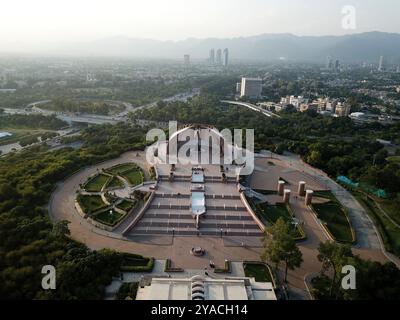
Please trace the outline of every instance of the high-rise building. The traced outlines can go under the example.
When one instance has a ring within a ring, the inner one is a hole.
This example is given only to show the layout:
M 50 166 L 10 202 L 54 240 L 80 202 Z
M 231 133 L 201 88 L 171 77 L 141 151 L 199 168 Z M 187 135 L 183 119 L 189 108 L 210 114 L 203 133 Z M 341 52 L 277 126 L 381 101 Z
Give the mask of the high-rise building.
M 381 71 L 379 72 L 383 71 L 384 67 L 384 56 L 380 56 L 379 62 L 378 71 Z
M 213 49 L 211 49 L 209 55 L 209 63 L 211 64 L 215 64 L 215 50 Z
M 190 56 L 189 54 L 185 54 L 184 57 L 184 62 L 185 66 L 191 65 L 190 64 Z
M 216 63 L 217 65 L 221 65 L 222 63 L 222 50 L 220 49 L 218 49 L 216 53 Z
M 241 83 L 239 82 L 237 83 L 236 84 L 236 93 L 240 94 L 241 92 Z
M 341 61 L 337 60 L 335 62 L 335 70 L 339 70 L 340 68 L 340 62 Z
M 345 103 L 341 103 L 339 102 L 336 106 L 335 112 L 336 116 L 341 117 L 345 117 L 349 116 L 351 109 L 350 105 L 349 105 Z
M 241 86 L 241 97 L 257 98 L 261 96 L 262 90 L 262 79 L 258 78 L 247 78 L 243 77 L 242 79 Z
M 326 61 L 326 69 L 332 69 L 333 65 L 333 60 L 331 56 L 327 56 Z
M 228 66 L 229 60 L 229 52 L 228 48 L 225 48 L 223 52 L 223 64 L 224 66 Z

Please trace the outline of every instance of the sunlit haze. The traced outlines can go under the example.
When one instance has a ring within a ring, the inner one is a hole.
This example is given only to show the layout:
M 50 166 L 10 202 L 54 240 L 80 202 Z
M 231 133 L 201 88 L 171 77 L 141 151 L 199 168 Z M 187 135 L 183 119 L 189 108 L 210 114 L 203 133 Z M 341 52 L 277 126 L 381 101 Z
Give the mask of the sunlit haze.
M 350 32 L 341 28 L 341 10 L 344 5 L 353 5 L 357 11 L 357 28 L 350 33 L 376 30 L 390 32 L 400 32 L 400 23 L 397 16 L 400 8 L 399 2 L 395 0 L 373 1 L 368 0 L 336 1 L 325 1 L 311 0 L 302 2 L 294 0 L 250 0 L 246 1 L 232 0 L 205 0 L 201 1 L 187 0 L 150 0 L 146 1 L 128 0 L 67 0 L 54 1 L 50 0 L 22 0 L 6 1 L 2 0 L 0 14 L 0 39 L 3 49 L 24 44 L 39 44 L 39 42 L 53 42 L 58 43 L 74 41 L 89 41 L 112 36 L 122 36 L 163 40 L 180 40 L 192 37 L 200 38 L 217 37 L 235 37 L 255 35 L 266 33 L 283 33 L 288 32 L 300 35 L 346 34 Z

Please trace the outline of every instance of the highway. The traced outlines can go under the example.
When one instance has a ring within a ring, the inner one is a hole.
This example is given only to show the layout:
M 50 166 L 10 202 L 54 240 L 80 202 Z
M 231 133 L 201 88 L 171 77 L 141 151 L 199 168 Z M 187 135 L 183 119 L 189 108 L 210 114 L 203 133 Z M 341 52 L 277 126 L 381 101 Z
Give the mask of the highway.
M 142 109 L 151 108 L 156 106 L 158 102 L 154 102 L 137 107 L 135 107 L 129 102 L 105 100 L 105 102 L 118 103 L 125 106 L 125 110 L 113 116 L 98 115 L 90 114 L 80 114 L 63 112 L 48 110 L 40 108 L 41 105 L 51 102 L 51 100 L 42 100 L 28 104 L 25 108 L 4 108 L 4 112 L 8 114 L 41 114 L 47 116 L 53 115 L 71 125 L 73 123 L 85 123 L 93 125 L 111 123 L 109 124 L 114 124 L 128 120 L 128 114 Z M 195 89 L 190 91 L 182 93 L 161 100 L 167 102 L 178 101 L 185 101 L 199 94 L 200 89 Z
M 222 100 L 219 102 L 223 103 L 235 105 L 243 106 L 257 112 L 259 112 L 268 117 L 274 118 L 273 117 L 277 118 L 281 118 L 280 116 L 267 110 L 265 110 L 260 107 L 250 103 L 246 102 L 235 101 L 227 100 Z

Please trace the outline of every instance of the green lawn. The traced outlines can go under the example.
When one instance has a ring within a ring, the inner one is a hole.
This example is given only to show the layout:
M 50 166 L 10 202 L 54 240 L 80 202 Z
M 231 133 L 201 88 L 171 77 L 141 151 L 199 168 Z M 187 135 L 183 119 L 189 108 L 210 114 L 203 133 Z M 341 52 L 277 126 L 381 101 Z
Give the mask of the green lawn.
M 113 177 L 113 178 L 108 181 L 110 182 L 108 182 L 106 187 L 107 189 L 123 187 L 123 185 L 122 181 L 118 178 L 114 176 Z
M 100 192 L 102 188 L 108 180 L 109 178 L 109 176 L 103 174 L 99 174 L 89 180 L 85 185 L 84 188 L 87 192 Z
M 374 202 L 370 199 L 369 199 L 364 195 L 358 192 L 352 192 L 360 204 L 363 206 L 367 213 L 375 223 L 382 238 L 385 246 L 386 250 L 393 253 L 400 258 L 400 229 L 395 226 L 388 218 L 384 216 Z
M 400 225 L 400 209 L 394 200 L 392 200 L 376 199 L 377 202 L 389 217 L 395 221 L 396 223 Z
M 124 172 L 130 170 L 134 169 L 138 169 L 138 167 L 136 164 L 132 163 L 124 163 L 126 164 L 122 164 L 106 169 L 106 171 L 111 173 L 114 175 L 119 175 Z
M 83 211 L 87 214 L 93 213 L 99 210 L 107 207 L 107 205 L 102 201 L 101 196 L 95 195 L 78 195 L 77 199 Z
M 111 214 L 109 210 L 97 214 L 95 217 L 95 220 L 107 225 L 113 226 L 121 220 L 121 219 L 124 215 L 116 211 L 112 210 L 111 211 L 111 212 Z
M 143 183 L 144 179 L 142 171 L 138 169 L 131 169 L 133 170 L 126 171 L 122 173 L 121 174 L 122 177 L 126 179 L 131 186 L 135 186 L 140 184 Z
M 334 238 L 338 241 L 345 242 L 353 242 L 351 227 L 348 221 L 341 205 L 337 202 L 330 201 L 326 203 L 320 204 L 313 204 L 312 206 L 318 217 L 321 221 L 325 222 L 328 229 L 331 233 Z
M 0 138 L 0 145 L 4 145 L 16 143 L 20 141 L 25 139 L 26 138 L 39 137 L 44 133 L 49 131 L 45 130 L 24 129 L 7 128 L 0 128 L 0 131 L 10 132 L 13 135 L 11 136 Z
M 282 217 L 286 221 L 291 223 L 293 220 L 291 215 L 286 205 L 284 204 L 269 205 L 268 203 L 263 203 L 255 205 L 257 214 L 261 215 L 264 219 L 268 221 L 271 225 L 275 224 L 278 219 Z M 294 238 L 300 238 L 303 236 L 300 231 L 295 225 L 291 224 L 293 229 L 292 230 Z
M 123 200 L 117 207 L 120 209 L 125 211 L 128 212 L 136 205 L 137 201 L 135 200 L 136 201 Z
M 269 270 L 265 265 L 261 263 L 257 264 L 249 263 L 243 263 L 245 275 L 247 277 L 254 277 L 257 282 L 273 282 L 272 277 L 272 276 Z

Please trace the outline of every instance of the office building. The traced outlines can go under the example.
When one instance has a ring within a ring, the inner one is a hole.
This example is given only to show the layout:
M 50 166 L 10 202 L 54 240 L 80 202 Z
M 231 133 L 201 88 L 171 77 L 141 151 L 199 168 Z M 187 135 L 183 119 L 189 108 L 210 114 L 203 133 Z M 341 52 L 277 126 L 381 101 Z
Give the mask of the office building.
M 349 116 L 350 112 L 350 106 L 344 103 L 341 103 L 339 102 L 336 107 L 335 111 L 335 115 L 339 117 L 345 117 Z
M 225 48 L 223 52 L 223 64 L 224 66 L 228 66 L 229 60 L 229 52 L 228 48 Z
M 190 64 L 190 56 L 189 54 L 185 54 L 184 57 L 184 62 L 185 66 L 191 65 Z
M 241 93 L 241 83 L 239 82 L 237 83 L 236 84 L 236 93 L 239 94 Z
M 215 50 L 213 49 L 211 49 L 209 55 L 209 63 L 211 64 L 215 64 Z
M 333 67 L 333 60 L 331 56 L 327 56 L 326 61 L 326 69 L 332 69 Z
M 247 78 L 243 77 L 242 79 L 241 86 L 241 97 L 257 98 L 261 96 L 262 90 L 262 79 L 258 78 Z
M 218 49 L 216 53 L 216 63 L 217 65 L 221 65 L 222 63 L 222 50 L 220 49 Z
M 384 70 L 384 56 L 380 56 L 378 68 L 378 71 L 381 72 Z

